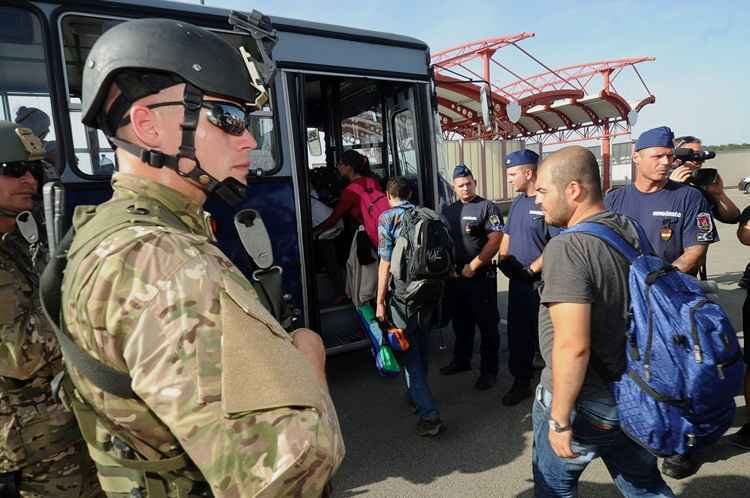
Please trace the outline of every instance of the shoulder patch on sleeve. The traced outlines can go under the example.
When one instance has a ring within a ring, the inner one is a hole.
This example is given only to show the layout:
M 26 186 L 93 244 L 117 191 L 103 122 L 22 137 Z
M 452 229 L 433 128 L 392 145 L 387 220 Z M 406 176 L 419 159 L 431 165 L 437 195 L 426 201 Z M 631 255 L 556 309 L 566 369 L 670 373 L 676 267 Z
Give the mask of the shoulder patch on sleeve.
M 701 212 L 696 216 L 696 220 L 697 226 L 699 231 L 703 233 L 710 233 L 713 229 L 713 221 L 710 213 L 706 212 Z

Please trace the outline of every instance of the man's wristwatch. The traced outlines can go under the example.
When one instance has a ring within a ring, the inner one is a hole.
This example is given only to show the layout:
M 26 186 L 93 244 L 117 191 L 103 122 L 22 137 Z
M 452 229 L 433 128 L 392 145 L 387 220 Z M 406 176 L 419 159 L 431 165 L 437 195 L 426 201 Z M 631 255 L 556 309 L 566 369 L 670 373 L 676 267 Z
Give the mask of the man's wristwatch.
M 561 426 L 558 422 L 551 418 L 548 421 L 550 429 L 556 432 L 556 433 L 560 433 L 570 431 L 572 430 L 572 425 L 569 424 L 565 426 Z

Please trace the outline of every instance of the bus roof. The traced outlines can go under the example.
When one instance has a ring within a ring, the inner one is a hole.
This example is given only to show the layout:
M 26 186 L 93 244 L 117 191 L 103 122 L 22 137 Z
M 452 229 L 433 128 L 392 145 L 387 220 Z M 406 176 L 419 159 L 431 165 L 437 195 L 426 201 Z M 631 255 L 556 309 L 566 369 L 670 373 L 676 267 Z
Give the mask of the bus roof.
M 280 31 L 301 33 L 333 38 L 338 38 L 424 50 L 428 50 L 427 44 L 418 39 L 402 35 L 301 20 L 282 17 L 270 16 L 274 27 Z M 98 10 L 110 10 L 136 9 L 142 14 L 148 14 L 152 11 L 160 11 L 171 10 L 183 16 L 208 17 L 213 18 L 214 22 L 229 15 L 230 10 L 221 8 L 163 0 L 102 1 L 94 0 L 42 0 L 52 3 L 66 4 L 69 8 L 75 5 L 88 6 L 94 7 Z M 248 7 L 252 7 L 252 2 L 248 1 Z

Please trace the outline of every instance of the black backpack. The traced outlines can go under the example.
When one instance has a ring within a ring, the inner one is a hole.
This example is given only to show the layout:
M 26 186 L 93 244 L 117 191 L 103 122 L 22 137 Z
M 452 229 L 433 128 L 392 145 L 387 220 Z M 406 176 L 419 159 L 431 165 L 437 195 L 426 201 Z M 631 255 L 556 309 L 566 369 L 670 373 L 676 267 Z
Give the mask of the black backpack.
M 391 260 L 391 273 L 394 279 L 405 284 L 406 290 L 399 297 L 409 308 L 421 307 L 427 305 L 437 305 L 444 292 L 445 282 L 454 268 L 454 244 L 447 225 L 436 212 L 424 207 L 413 207 L 406 210 L 401 219 L 402 228 L 395 244 Z

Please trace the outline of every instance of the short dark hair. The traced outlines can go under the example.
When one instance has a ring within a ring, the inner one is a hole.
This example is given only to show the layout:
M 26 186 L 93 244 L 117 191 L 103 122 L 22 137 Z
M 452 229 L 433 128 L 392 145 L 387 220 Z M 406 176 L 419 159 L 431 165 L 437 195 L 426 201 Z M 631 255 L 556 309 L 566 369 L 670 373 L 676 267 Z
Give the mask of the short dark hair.
M 401 200 L 408 200 L 412 193 L 412 189 L 407 179 L 401 176 L 391 177 L 387 180 L 386 188 L 386 192 L 392 196 Z
M 694 143 L 703 144 L 700 138 L 693 136 L 688 135 L 686 136 L 676 137 L 673 141 L 674 148 L 679 148 L 683 146 L 689 144 Z
M 601 181 L 598 163 L 593 153 L 588 148 L 572 145 L 554 152 L 545 158 L 543 165 L 550 173 L 550 179 L 558 191 L 562 192 L 571 181 L 579 182 L 588 188 L 591 200 L 602 200 L 602 194 Z

